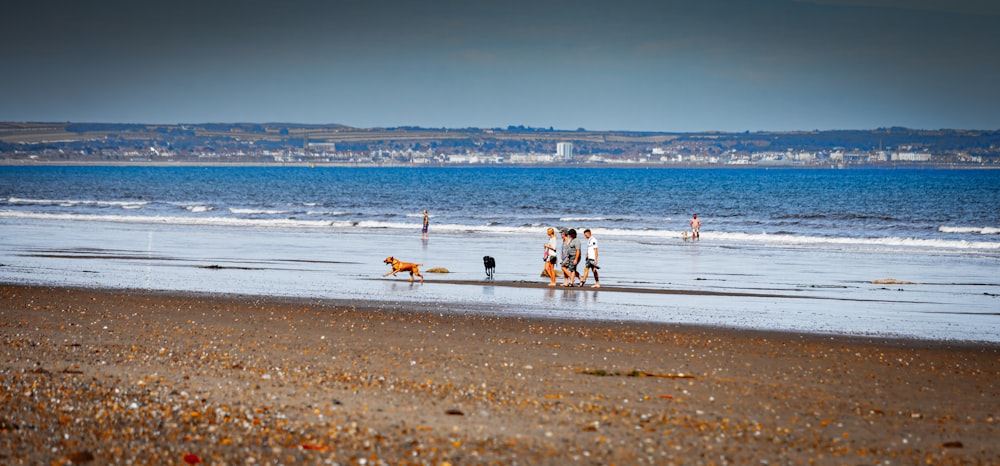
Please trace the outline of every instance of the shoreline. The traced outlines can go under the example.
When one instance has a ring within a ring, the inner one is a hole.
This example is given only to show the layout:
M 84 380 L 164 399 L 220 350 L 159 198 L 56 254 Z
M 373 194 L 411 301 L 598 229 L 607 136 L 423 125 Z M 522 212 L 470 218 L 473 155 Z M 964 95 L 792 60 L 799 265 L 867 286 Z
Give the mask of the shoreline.
M 839 165 L 835 163 L 825 164 L 720 164 L 698 163 L 632 163 L 628 162 L 576 163 L 507 163 L 501 164 L 481 163 L 477 164 L 443 163 L 416 164 L 412 163 L 367 163 L 298 161 L 294 162 L 265 162 L 181 161 L 61 161 L 9 159 L 0 159 L 0 166 L 76 167 L 207 167 L 324 168 L 451 168 L 457 169 L 482 168 L 502 169 L 507 168 L 540 168 L 615 169 L 677 169 L 710 170 L 714 169 L 765 170 L 779 169 L 798 170 L 1000 170 L 1000 166 L 981 165 L 957 163 L 872 163 Z
M 997 416 L 1000 412 L 1000 346 L 995 344 L 812 334 L 670 324 L 495 316 L 445 303 L 408 303 L 0 284 L 0 347 L 5 354 L 0 376 L 0 460 L 7 464 L 64 462 L 206 464 L 265 462 L 323 464 L 466 464 L 714 464 L 768 461 L 773 464 L 919 462 L 942 464 L 990 464 L 1000 459 Z
M 682 323 L 850 335 L 1000 342 L 996 326 L 995 281 L 990 279 L 992 255 L 981 260 L 959 255 L 845 252 L 821 248 L 746 247 L 734 254 L 726 245 L 710 241 L 695 244 L 678 241 L 632 241 L 604 237 L 606 269 L 600 290 L 543 286 L 549 282 L 539 276 L 534 236 L 438 233 L 429 241 L 396 229 L 269 228 L 190 225 L 5 219 L 5 246 L 1 282 L 147 290 L 153 289 L 322 298 L 500 306 L 498 314 Z M 450 273 L 427 275 L 425 286 L 407 286 L 407 276 L 384 278 L 388 254 L 426 265 L 425 272 L 439 266 Z M 496 256 L 501 265 L 495 281 L 486 282 L 478 258 L 485 254 Z M 660 254 L 677 267 L 630 269 Z M 896 277 L 911 285 L 873 285 L 873 278 Z M 947 273 L 948 269 L 964 271 L 963 281 Z
M 744 291 L 725 291 L 699 290 L 683 288 L 646 288 L 634 286 L 610 285 L 605 285 L 598 289 L 587 287 L 563 287 L 559 285 L 552 287 L 543 282 L 536 282 L 521 280 L 508 281 L 443 279 L 436 278 L 433 280 L 422 284 L 440 284 L 503 287 L 526 289 L 553 289 L 558 291 L 579 292 L 599 292 L 694 296 L 714 297 L 772 298 L 856 302 L 897 302 L 891 300 L 856 298 L 847 298 L 812 295 L 800 295 L 785 293 L 771 293 Z M 380 277 L 373 280 L 385 280 Z

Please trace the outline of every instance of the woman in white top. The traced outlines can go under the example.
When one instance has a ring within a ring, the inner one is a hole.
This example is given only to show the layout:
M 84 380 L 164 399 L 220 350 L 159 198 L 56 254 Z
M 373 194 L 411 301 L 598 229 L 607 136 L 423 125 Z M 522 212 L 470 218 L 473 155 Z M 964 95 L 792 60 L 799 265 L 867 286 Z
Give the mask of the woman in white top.
M 544 253 L 543 257 L 544 265 L 544 273 L 550 278 L 551 282 L 548 286 L 556 286 L 556 278 L 555 265 L 558 259 L 557 240 L 554 229 L 548 227 L 547 232 L 549 239 L 544 245 Z

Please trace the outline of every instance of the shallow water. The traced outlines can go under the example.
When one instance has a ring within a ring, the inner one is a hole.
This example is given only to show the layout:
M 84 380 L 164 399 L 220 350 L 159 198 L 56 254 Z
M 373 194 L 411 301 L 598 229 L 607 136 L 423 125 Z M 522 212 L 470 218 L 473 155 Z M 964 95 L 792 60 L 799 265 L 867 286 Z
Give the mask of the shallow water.
M 592 319 L 682 323 L 839 334 L 909 337 L 939 340 L 1000 341 L 1000 287 L 995 273 L 1000 260 L 996 255 L 948 250 L 802 247 L 767 244 L 734 244 L 704 236 L 700 242 L 636 237 L 599 237 L 602 289 L 547 288 L 541 274 L 542 229 L 535 234 L 472 232 L 433 233 L 422 239 L 418 228 L 408 231 L 354 227 L 303 228 L 139 223 L 98 221 L 0 218 L 0 282 L 269 295 L 419 303 L 433 310 Z M 425 284 L 409 284 L 404 276 L 383 278 L 389 267 L 382 262 L 388 255 L 424 264 Z M 485 254 L 497 258 L 496 282 L 486 282 L 481 259 Z M 877 285 L 871 281 L 889 277 L 912 284 Z M 448 275 L 425 272 L 437 266 L 449 269 Z M 536 282 L 537 287 L 505 286 Z

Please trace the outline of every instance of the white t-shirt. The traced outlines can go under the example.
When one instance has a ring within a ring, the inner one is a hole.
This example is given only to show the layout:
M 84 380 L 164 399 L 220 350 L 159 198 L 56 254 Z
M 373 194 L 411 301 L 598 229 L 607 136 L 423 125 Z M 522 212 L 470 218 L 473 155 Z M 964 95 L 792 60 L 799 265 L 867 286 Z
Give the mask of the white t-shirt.
M 552 248 L 550 249 L 546 248 L 544 258 L 548 258 L 557 254 L 557 237 L 551 237 L 548 242 L 548 245 Z
M 596 259 L 598 255 L 597 252 L 598 245 L 595 237 L 591 236 L 588 241 L 587 250 L 587 258 L 592 260 Z

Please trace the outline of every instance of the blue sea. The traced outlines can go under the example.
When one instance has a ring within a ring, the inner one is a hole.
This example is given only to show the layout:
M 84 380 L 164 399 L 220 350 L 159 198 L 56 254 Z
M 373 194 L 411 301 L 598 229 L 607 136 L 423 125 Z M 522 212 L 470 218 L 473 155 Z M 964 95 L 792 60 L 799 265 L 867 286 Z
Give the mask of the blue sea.
M 0 278 L 1 282 L 373 300 L 385 303 L 415 303 L 445 312 L 491 312 L 499 314 L 680 323 L 821 333 L 910 337 L 941 340 L 1000 341 L 1000 172 L 987 170 L 666 169 L 623 168 L 441 168 L 0 166 Z M 550 289 L 540 275 L 545 230 L 548 226 L 592 230 L 599 243 L 601 288 Z M 426 283 L 412 286 L 401 277 L 384 277 L 386 255 L 424 264 Z M 698 242 L 682 238 L 693 213 L 703 221 Z M 481 260 L 486 254 L 497 258 L 497 279 L 486 282 Z M 430 233 L 425 238 L 420 231 L 423 209 L 430 211 Z M 428 268 L 447 268 L 448 274 L 426 273 Z

